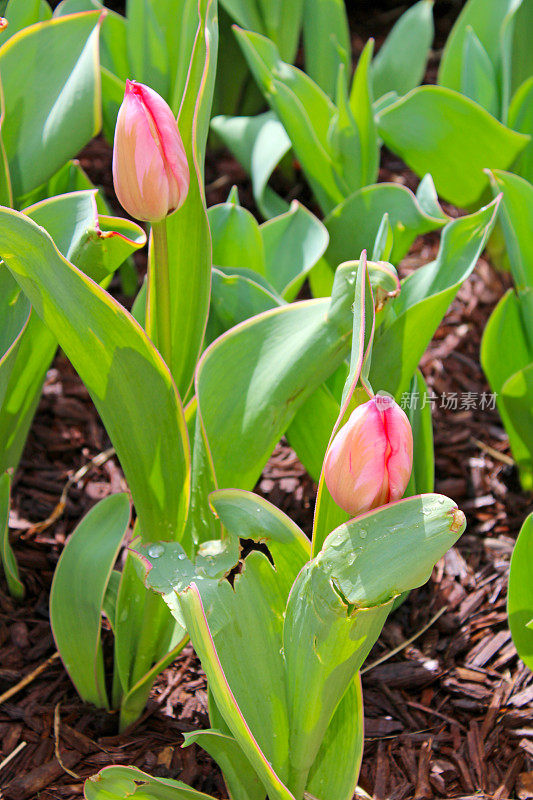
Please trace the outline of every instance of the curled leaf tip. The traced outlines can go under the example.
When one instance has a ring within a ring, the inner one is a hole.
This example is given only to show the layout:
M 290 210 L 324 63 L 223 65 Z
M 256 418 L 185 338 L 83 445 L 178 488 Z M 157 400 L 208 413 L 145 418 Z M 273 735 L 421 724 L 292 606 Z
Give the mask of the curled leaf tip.
M 450 526 L 450 530 L 454 533 L 459 533 L 463 531 L 466 526 L 466 521 L 465 514 L 457 507 L 451 511 L 452 521 Z

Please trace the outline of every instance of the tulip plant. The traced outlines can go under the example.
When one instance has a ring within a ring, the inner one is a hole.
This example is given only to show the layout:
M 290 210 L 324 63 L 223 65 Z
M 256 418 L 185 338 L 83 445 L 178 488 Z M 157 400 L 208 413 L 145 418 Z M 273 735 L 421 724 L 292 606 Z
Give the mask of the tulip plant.
M 5 11 L 9 24 L 0 34 L 0 65 L 2 98 L 1 131 L 3 145 L 1 167 L 1 203 L 22 210 L 25 216 L 49 231 L 62 254 L 94 280 L 105 283 L 130 254 L 145 243 L 145 233 L 132 222 L 108 216 L 105 204 L 79 166 L 70 160 L 99 129 L 101 122 L 99 102 L 98 40 L 101 17 L 99 12 L 77 13 L 53 20 L 47 4 L 34 4 L 33 11 L 27 3 L 10 0 Z M 57 348 L 57 339 L 45 326 L 5 267 L 0 266 L 0 473 L 3 483 L 1 515 L 8 518 L 10 474 L 17 467 L 40 395 L 42 385 Z M 7 524 L 2 527 L 0 557 L 5 569 L 10 590 L 17 597 L 24 592 L 8 540 Z M 50 59 L 47 53 L 61 47 L 62 59 Z
M 350 800 L 357 784 L 363 748 L 362 697 L 358 672 L 384 624 L 396 596 L 427 581 L 434 564 L 464 530 L 464 516 L 448 498 L 431 493 L 376 507 L 379 503 L 402 494 L 410 474 L 411 437 L 407 420 L 391 398 L 377 396 L 360 405 L 361 393 L 373 395 L 368 379 L 371 360 L 374 306 L 364 258 L 357 271 L 351 363 L 339 417 L 335 425 L 319 485 L 312 543 L 288 517 L 255 494 L 232 489 L 213 492 L 209 498 L 213 513 L 223 526 L 224 537 L 210 542 L 192 559 L 178 543 L 135 544 L 137 556 L 147 569 L 147 585 L 162 595 L 181 629 L 187 630 L 208 678 L 210 729 L 186 735 L 184 747 L 195 741 L 214 757 L 222 768 L 230 796 L 242 800 L 301 800 L 305 797 Z M 86 800 L 117 800 L 126 796 L 175 800 L 208 798 L 179 781 L 154 778 L 133 768 L 109 767 L 85 783 Z M 256 549 L 240 560 L 239 539 L 251 539 L 267 547 L 269 555 Z M 352 518 L 352 507 L 363 513 Z M 349 509 L 341 506 L 348 497 Z

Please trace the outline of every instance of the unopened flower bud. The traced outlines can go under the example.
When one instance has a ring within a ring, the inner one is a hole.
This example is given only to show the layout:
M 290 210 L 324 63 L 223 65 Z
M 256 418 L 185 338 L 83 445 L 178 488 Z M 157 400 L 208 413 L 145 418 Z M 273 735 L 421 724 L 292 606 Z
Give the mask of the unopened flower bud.
M 391 397 L 378 395 L 356 408 L 345 425 L 337 433 L 326 456 L 324 471 L 325 482 L 332 497 L 338 505 L 353 516 L 402 498 L 408 483 L 412 469 L 413 451 L 413 440 L 411 426 L 405 413 Z
M 150 88 L 137 82 L 128 80 L 123 101 L 118 114 L 115 132 L 113 155 L 113 177 L 115 190 L 120 203 L 131 216 L 139 220 L 158 222 L 181 206 L 185 200 L 189 186 L 189 170 L 185 152 L 175 117 L 165 100 Z

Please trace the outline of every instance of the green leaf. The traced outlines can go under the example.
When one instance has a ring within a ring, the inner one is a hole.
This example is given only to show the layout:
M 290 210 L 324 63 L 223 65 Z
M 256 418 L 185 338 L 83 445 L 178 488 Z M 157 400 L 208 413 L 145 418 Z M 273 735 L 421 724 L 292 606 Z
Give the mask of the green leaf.
M 465 526 L 464 514 L 449 499 L 439 495 L 426 495 L 394 503 L 350 520 L 329 535 L 317 557 L 302 570 L 290 593 L 285 617 L 283 641 L 288 688 L 287 695 L 290 713 L 290 743 L 291 777 L 289 785 L 295 796 L 301 796 L 333 713 L 378 636 L 388 614 L 394 597 L 427 581 L 436 562 L 455 542 Z
M 430 396 L 427 385 L 419 368 L 412 379 L 407 406 L 402 404 L 410 422 L 413 434 L 413 466 L 409 483 L 404 493 L 407 496 L 434 492 L 434 453 L 432 416 L 431 412 L 432 406 L 427 400 Z
M 315 216 L 297 201 L 293 201 L 289 211 L 261 225 L 260 230 L 264 246 L 265 258 L 265 269 L 264 274 L 276 291 L 286 300 L 290 302 L 294 300 L 306 277 L 325 251 L 329 240 L 328 233 L 324 226 Z
M 427 214 L 416 197 L 407 187 L 390 183 L 382 183 L 377 185 L 364 187 L 346 199 L 327 216 L 324 222 L 330 237 L 330 243 L 325 257 L 333 271 L 339 263 L 358 257 L 361 251 L 365 249 L 371 252 L 384 215 L 388 213 L 393 236 L 393 248 L 390 258 L 395 264 L 405 256 L 416 236 L 442 227 L 447 221 L 446 217 Z
M 211 756 L 217 762 L 223 773 L 225 781 L 230 791 L 232 800 L 264 800 L 265 790 L 236 740 L 230 735 L 217 730 L 210 729 L 196 732 L 184 733 L 184 747 L 194 744 L 198 745 L 208 752 Z
M 499 103 L 497 79 L 492 63 L 486 51 L 472 28 L 468 26 L 465 33 L 462 71 L 461 76 L 461 92 L 487 110 L 493 116 L 497 117 L 499 110 Z
M 46 21 L 26 29 L 10 39 L 0 49 L 0 69 L 5 100 L 5 124 L 3 130 L 3 139 L 11 176 L 14 196 L 19 197 L 38 186 L 54 174 L 66 160 L 76 155 L 99 130 L 101 123 L 98 56 L 99 11 L 78 14 Z
M 225 529 L 232 535 L 238 538 L 259 541 L 266 544 L 272 556 L 278 572 L 278 579 L 285 587 L 287 595 L 297 575 L 310 556 L 310 542 L 300 528 L 287 516 L 272 504 L 252 492 L 232 489 L 214 491 L 210 496 L 210 504 Z
M 509 90 L 510 77 L 507 73 L 510 66 L 504 63 L 510 58 L 511 41 L 506 48 L 505 33 L 506 26 L 512 24 L 516 12 L 520 7 L 522 0 L 469 0 L 459 16 L 446 42 L 439 70 L 438 81 L 441 86 L 461 91 L 461 81 L 464 68 L 464 49 L 468 28 L 472 29 L 489 57 L 502 92 L 502 104 L 505 110 L 505 97 Z M 484 166 L 493 166 L 488 163 Z
M 533 455 L 529 433 L 530 422 L 527 418 L 533 394 L 533 388 L 528 389 L 528 371 L 533 361 L 533 334 L 531 327 L 533 304 L 533 288 L 517 293 L 510 289 L 499 302 L 486 325 L 481 344 L 481 363 L 492 390 L 497 395 L 496 400 L 501 418 L 508 436 L 514 458 L 521 467 L 521 478 L 526 489 L 533 482 L 531 475 Z
M 171 293 L 170 297 L 172 328 L 172 359 L 169 367 L 181 397 L 187 398 L 202 345 L 209 309 L 211 270 L 211 241 L 204 196 L 203 171 L 206 138 L 208 129 L 216 62 L 217 40 L 216 5 L 212 0 L 202 0 L 197 32 L 186 89 L 178 118 L 178 122 L 189 164 L 191 176 L 189 191 L 183 206 L 166 220 Z M 154 308 L 158 302 L 153 279 L 149 283 L 148 308 Z M 156 268 L 152 254 L 149 266 L 151 272 Z
M 357 674 L 343 696 L 332 717 L 317 755 L 309 773 L 307 784 L 307 794 L 313 797 L 339 798 L 337 800 L 352 800 L 358 781 L 364 746 L 364 724 L 362 691 L 360 678 Z M 344 768 L 339 769 L 340 760 Z
M 439 252 L 436 260 L 415 271 L 402 282 L 401 293 L 385 308 L 386 318 L 377 329 L 369 380 L 376 389 L 386 390 L 400 400 L 401 394 L 407 391 L 416 368 L 439 323 L 463 282 L 471 273 L 494 225 L 498 204 L 497 199 L 474 214 L 451 221 L 443 231 Z
M 197 791 L 180 781 L 153 777 L 134 767 L 111 766 L 103 769 L 98 773 L 87 779 L 84 785 L 84 795 L 87 800 L 124 800 L 124 798 L 136 798 L 140 800 L 214 800 L 213 797 Z
M 65 546 L 55 571 L 50 597 L 50 618 L 56 645 L 68 673 L 82 699 L 97 706 L 109 709 L 105 680 L 103 653 L 101 639 L 101 616 L 108 582 L 130 519 L 130 504 L 127 494 L 116 494 L 106 498 L 93 507 L 79 524 Z
M 338 174 L 329 150 L 328 135 L 331 120 L 335 112 L 335 107 L 327 95 L 305 73 L 282 61 L 274 44 L 260 35 L 236 29 L 236 35 L 251 70 L 265 98 L 277 115 L 285 129 L 317 200 L 326 213 L 342 201 L 347 188 Z
M 361 176 L 362 186 L 374 183 L 377 179 L 379 168 L 379 150 L 372 101 L 373 103 L 370 69 L 374 42 L 370 39 L 361 53 L 354 75 L 350 95 L 350 107 L 358 128 L 361 157 Z
M 72 192 L 44 200 L 25 209 L 24 213 L 50 233 L 59 251 L 89 277 L 99 283 L 115 271 L 131 253 L 143 246 L 146 242 L 146 236 L 142 228 L 129 220 L 102 215 L 98 215 L 96 200 L 97 190 L 90 190 Z
M 8 0 L 3 16 L 8 20 L 8 25 L 6 29 L 0 33 L 0 44 L 4 44 L 7 40 L 23 29 L 40 22 L 50 19 L 52 12 L 50 6 L 43 0 Z
M 126 14 L 127 18 L 127 50 L 130 76 L 148 85 L 164 97 L 169 97 L 170 86 L 168 66 L 167 49 L 163 32 L 158 22 L 155 10 L 157 4 L 146 0 L 127 0 Z
M 505 409 L 506 415 L 512 422 L 512 426 L 508 431 L 511 448 L 519 469 L 521 482 L 525 491 L 532 491 L 533 485 L 533 359 L 530 364 L 510 377 L 502 386 L 501 403 Z M 531 301 L 529 311 L 531 312 L 532 305 Z
M 6 209 L 0 209 L 0 254 L 39 315 L 53 334 L 79 373 L 90 392 L 116 450 L 132 492 L 143 535 L 148 539 L 175 539 L 180 537 L 186 515 L 188 502 L 188 442 L 183 410 L 169 373 L 154 347 L 130 315 L 104 291 L 63 258 L 46 232 L 22 214 Z
M 0 269 L 0 296 L 1 300 L 0 311 L 0 408 L 3 407 L 11 375 L 15 365 L 20 344 L 28 325 L 30 314 L 30 305 L 7 269 L 3 265 Z
M 206 332 L 206 344 L 210 344 L 221 335 L 239 323 L 244 321 L 255 315 L 284 304 L 282 299 L 266 281 L 261 280 L 260 276 L 244 269 L 233 269 L 219 270 L 213 267 L 212 274 L 210 314 Z
M 521 85 L 517 90 L 510 105 L 508 117 L 508 122 L 510 127 L 522 133 L 530 135 L 530 141 L 513 166 L 513 170 L 527 180 L 533 183 L 533 76 Z
M 476 203 L 488 184 L 484 168 L 507 169 L 529 142 L 528 138 L 505 127 L 474 102 L 456 92 L 441 86 L 422 86 L 386 108 L 378 117 L 378 130 L 386 145 L 397 154 L 420 176 L 431 171 L 438 192 L 444 199 L 461 207 L 467 207 Z
M 507 607 L 509 625 L 514 643 L 521 659 L 529 668 L 533 670 L 533 631 L 528 625 L 533 617 L 533 517 L 531 513 L 523 524 L 514 548 L 510 565 Z
M 230 197 L 227 202 L 210 207 L 208 214 L 209 225 L 213 243 L 213 265 L 217 267 L 245 267 L 261 275 L 265 276 L 265 253 L 259 225 L 251 213 L 246 209 L 242 207 Z
M 217 705 L 225 721 L 272 800 L 295 800 L 278 774 L 281 767 L 286 772 L 288 759 L 287 742 L 288 729 L 282 654 L 280 654 L 282 615 L 277 609 L 280 600 L 284 609 L 285 597 L 276 602 L 275 572 L 264 555 L 256 552 L 246 558 L 245 572 L 236 578 L 233 590 L 227 581 L 218 585 L 213 597 L 216 607 L 205 608 L 209 595 L 200 595 L 200 586 L 208 593 L 206 582 L 192 582 L 189 587 L 180 592 L 180 604 L 193 645 L 201 660 Z M 254 674 L 254 686 L 250 685 L 249 676 L 260 658 L 262 669 Z M 268 702 L 258 703 L 258 698 L 268 698 Z M 218 635 L 223 620 L 224 634 Z M 242 640 L 247 642 L 246 650 L 242 649 Z
M 343 0 L 305 0 L 303 23 L 303 28 L 306 72 L 333 100 L 335 96 L 339 67 L 343 63 L 347 75 L 350 71 L 351 63 L 351 45 L 349 28 L 345 5 Z
M 433 11 L 433 0 L 420 0 L 405 12 L 395 24 L 372 63 L 371 70 L 374 97 L 379 98 L 392 91 L 402 96 L 419 85 L 424 75 L 434 33 L 432 9 Z
M 272 111 L 252 117 L 240 117 L 218 116 L 212 119 L 211 127 L 237 159 L 251 177 L 254 197 L 259 209 L 265 218 L 269 219 L 287 211 L 288 205 L 268 184 L 270 177 L 281 160 L 291 148 L 291 143 L 283 126 Z
M 490 177 L 494 196 L 502 192 L 500 218 L 504 233 L 507 252 L 515 285 L 517 289 L 533 288 L 533 185 L 522 178 L 511 173 L 495 170 L 490 173 Z
M 9 541 L 9 521 L 10 499 L 10 491 L 11 477 L 6 471 L 0 478 L 0 532 L 1 538 L 0 561 L 2 565 L 10 594 L 17 599 L 22 599 L 25 594 L 25 588 L 20 578 L 17 564 L 14 552 Z
M 349 265 L 337 270 L 336 283 L 331 300 L 304 301 L 273 309 L 237 326 L 216 341 L 204 352 L 198 367 L 196 379 L 198 406 L 212 456 L 216 478 L 221 489 L 228 487 L 251 488 L 255 483 L 270 453 L 299 407 L 311 393 L 338 365 L 348 352 L 351 330 L 351 306 L 353 299 L 353 267 Z

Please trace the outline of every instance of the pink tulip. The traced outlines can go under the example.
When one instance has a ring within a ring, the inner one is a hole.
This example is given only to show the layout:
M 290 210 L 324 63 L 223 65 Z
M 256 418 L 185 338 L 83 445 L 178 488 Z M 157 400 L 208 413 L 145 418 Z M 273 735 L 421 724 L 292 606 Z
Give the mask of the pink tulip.
M 327 453 L 324 468 L 325 481 L 331 495 L 337 504 L 349 513 L 355 515 L 400 499 L 404 493 L 410 478 L 413 456 L 413 442 L 411 426 L 405 413 L 391 397 L 379 395 L 356 408 L 345 425 L 337 433 Z
M 185 200 L 189 186 L 189 171 L 187 159 L 175 117 L 166 102 L 155 91 L 144 85 L 128 79 L 123 101 L 118 114 L 115 132 L 113 156 L 113 177 L 116 194 L 122 206 L 134 218 L 151 222 L 158 222 L 180 207 Z

